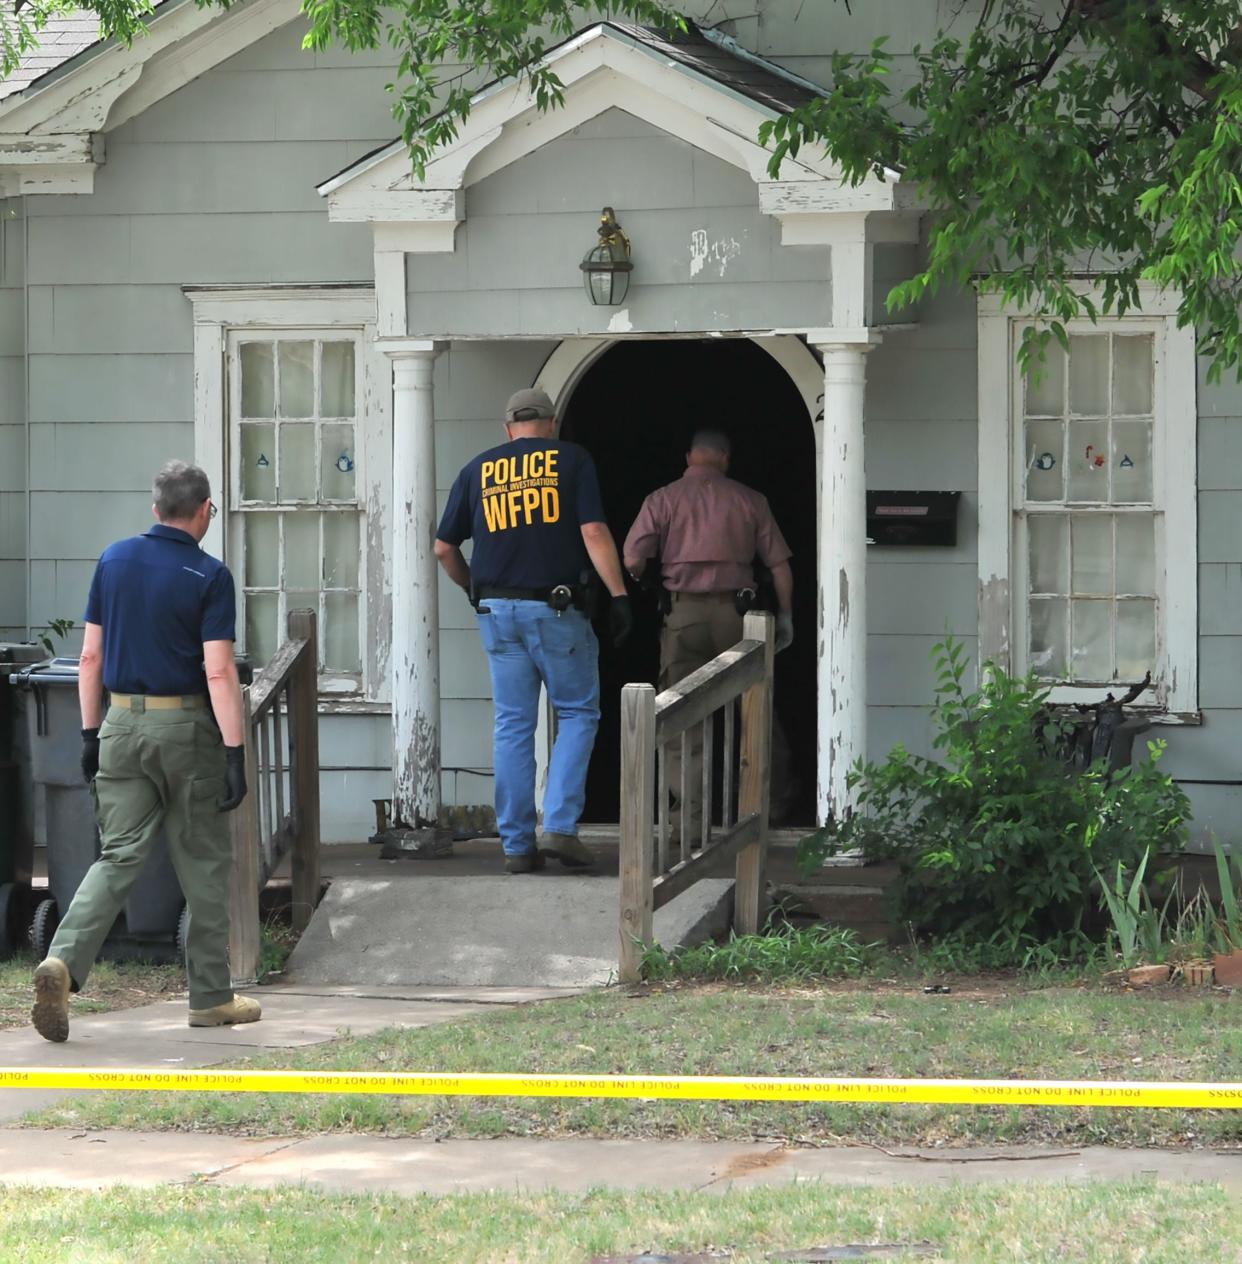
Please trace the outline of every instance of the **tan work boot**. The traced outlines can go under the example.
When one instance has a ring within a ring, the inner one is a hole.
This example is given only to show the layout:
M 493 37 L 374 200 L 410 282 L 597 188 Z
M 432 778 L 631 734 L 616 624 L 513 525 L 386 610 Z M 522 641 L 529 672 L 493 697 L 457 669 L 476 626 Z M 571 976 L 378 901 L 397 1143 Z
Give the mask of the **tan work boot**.
M 56 957 L 48 957 L 36 968 L 34 976 L 35 1001 L 32 1011 L 32 1023 L 41 1036 L 51 1042 L 63 1042 L 68 1039 L 69 1027 L 68 1000 L 71 988 L 71 979 L 67 966 Z
M 541 855 L 557 857 L 564 867 L 581 871 L 595 869 L 595 856 L 577 836 L 554 832 L 545 832 L 538 841 L 538 851 Z
M 188 1026 L 193 1027 L 214 1027 L 255 1022 L 261 1018 L 261 1005 L 253 999 L 235 994 L 231 1001 L 209 1008 L 189 1011 Z

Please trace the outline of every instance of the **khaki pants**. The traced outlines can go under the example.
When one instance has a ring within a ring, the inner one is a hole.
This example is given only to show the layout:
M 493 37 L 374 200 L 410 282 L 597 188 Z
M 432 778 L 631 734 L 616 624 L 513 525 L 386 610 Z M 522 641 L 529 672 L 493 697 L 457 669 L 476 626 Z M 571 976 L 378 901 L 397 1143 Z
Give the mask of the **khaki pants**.
M 166 830 L 170 855 L 188 905 L 187 966 L 191 1009 L 210 1008 L 233 999 L 228 958 L 229 920 L 228 886 L 232 858 L 228 819 L 216 806 L 224 797 L 225 761 L 221 736 L 208 708 L 177 710 L 130 710 L 111 706 L 101 730 L 100 768 L 94 784 L 102 852 L 83 880 L 53 939 L 49 954 L 65 962 L 76 987 L 83 985 L 162 827 Z
M 662 630 L 660 688 L 668 688 L 740 641 L 743 634 L 743 617 L 736 612 L 732 594 L 673 594 L 671 610 Z M 687 735 L 688 815 L 691 845 L 697 845 L 702 833 L 703 742 L 701 726 L 695 725 Z M 681 741 L 675 740 L 666 747 L 666 765 L 669 789 L 675 814 L 669 821 L 674 838 L 680 835 L 680 803 L 682 768 Z M 771 752 L 771 778 L 774 798 L 787 786 L 790 763 L 788 745 L 774 717 Z

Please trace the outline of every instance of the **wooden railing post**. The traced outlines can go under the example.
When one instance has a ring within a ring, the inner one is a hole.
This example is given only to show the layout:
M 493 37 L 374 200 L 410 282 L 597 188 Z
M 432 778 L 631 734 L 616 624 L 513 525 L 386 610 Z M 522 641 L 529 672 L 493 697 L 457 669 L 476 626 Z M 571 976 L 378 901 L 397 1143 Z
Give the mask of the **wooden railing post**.
M 320 828 L 318 714 L 318 661 L 316 615 L 312 609 L 290 611 L 288 615 L 288 638 L 306 642 L 291 678 L 289 727 L 290 731 L 292 783 L 290 796 L 296 825 L 291 857 L 292 926 L 295 931 L 304 930 L 318 902 L 320 891 Z
M 757 841 L 748 845 L 737 856 L 735 874 L 734 930 L 738 935 L 759 933 L 766 908 L 765 860 L 767 843 L 770 794 L 770 763 L 772 712 L 772 688 L 774 661 L 774 619 L 769 613 L 758 612 L 745 615 L 743 633 L 744 639 L 760 641 L 766 645 L 763 677 L 743 694 L 741 712 L 741 755 L 739 797 L 739 820 L 753 813 L 759 815 L 760 827 Z
M 251 715 L 249 686 L 242 689 L 242 713 L 247 793 L 241 804 L 229 814 L 233 861 L 231 870 L 229 893 L 231 977 L 234 983 L 252 983 L 257 979 L 260 949 L 259 897 L 260 873 L 260 852 L 259 769 Z
M 626 684 L 621 696 L 621 795 L 619 859 L 620 869 L 620 931 L 619 980 L 632 984 L 640 979 L 642 946 L 651 943 L 653 922 L 652 857 L 655 777 L 655 690 L 650 684 Z

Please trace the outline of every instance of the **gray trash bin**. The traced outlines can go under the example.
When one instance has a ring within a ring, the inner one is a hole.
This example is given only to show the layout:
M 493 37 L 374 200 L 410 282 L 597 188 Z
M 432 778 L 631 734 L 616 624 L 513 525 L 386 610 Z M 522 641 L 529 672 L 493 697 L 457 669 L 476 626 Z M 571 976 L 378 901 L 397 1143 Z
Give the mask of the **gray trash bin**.
M 35 908 L 31 936 L 37 955 L 45 957 L 61 913 L 69 906 L 86 873 L 99 854 L 100 843 L 91 792 L 81 773 L 81 725 L 78 695 L 78 659 L 56 658 L 12 674 L 11 684 L 27 693 L 25 704 L 33 781 L 45 796 L 49 897 Z M 184 900 L 168 851 L 167 840 L 162 830 L 100 955 L 111 960 L 173 960 L 179 954 Z
M 0 643 L 0 956 L 25 942 L 34 905 L 32 886 L 34 835 L 33 787 L 25 712 L 25 694 L 9 687 L 9 679 L 14 673 L 47 658 L 46 650 L 33 643 Z

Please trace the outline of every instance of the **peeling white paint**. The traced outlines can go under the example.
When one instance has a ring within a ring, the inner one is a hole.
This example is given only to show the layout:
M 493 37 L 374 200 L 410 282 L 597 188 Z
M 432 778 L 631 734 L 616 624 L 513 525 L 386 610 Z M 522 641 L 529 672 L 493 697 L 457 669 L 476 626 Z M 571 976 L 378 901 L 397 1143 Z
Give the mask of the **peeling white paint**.
M 716 270 L 719 277 L 723 279 L 731 261 L 739 257 L 742 252 L 742 244 L 737 238 L 727 237 L 710 240 L 706 229 L 695 229 L 690 236 L 690 275 L 693 279 L 710 264 Z
M 633 325 L 628 308 L 623 308 L 614 314 L 608 325 L 608 332 L 613 333 L 627 333 L 633 331 Z

